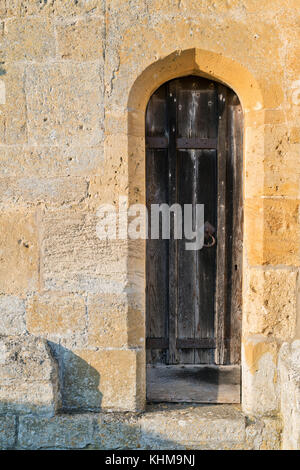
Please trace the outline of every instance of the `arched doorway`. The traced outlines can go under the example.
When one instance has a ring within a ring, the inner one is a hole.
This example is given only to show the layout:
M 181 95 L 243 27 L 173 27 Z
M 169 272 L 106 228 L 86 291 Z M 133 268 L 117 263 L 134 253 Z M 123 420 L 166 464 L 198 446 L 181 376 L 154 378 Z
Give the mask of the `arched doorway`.
M 204 204 L 205 244 L 200 250 L 185 250 L 187 239 L 175 239 L 171 231 L 171 239 L 160 239 L 147 239 L 146 276 L 147 394 L 148 401 L 201 402 L 211 402 L 236 403 L 240 401 L 240 373 L 242 274 L 242 220 L 243 214 L 242 181 L 242 112 L 240 103 L 235 93 L 222 84 L 195 76 L 188 76 L 169 81 L 161 86 L 150 98 L 146 114 L 146 195 L 148 210 L 155 204 L 178 204 L 183 208 L 185 204 Z

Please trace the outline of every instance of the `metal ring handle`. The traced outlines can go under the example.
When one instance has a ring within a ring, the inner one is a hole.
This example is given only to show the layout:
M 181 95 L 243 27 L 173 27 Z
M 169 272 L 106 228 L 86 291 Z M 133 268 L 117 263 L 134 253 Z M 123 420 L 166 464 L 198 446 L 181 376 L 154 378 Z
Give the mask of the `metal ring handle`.
M 211 242 L 206 244 L 204 242 L 203 246 L 206 247 L 211 247 L 215 245 L 216 241 L 215 237 L 211 234 L 209 234 L 210 237 L 212 241 Z

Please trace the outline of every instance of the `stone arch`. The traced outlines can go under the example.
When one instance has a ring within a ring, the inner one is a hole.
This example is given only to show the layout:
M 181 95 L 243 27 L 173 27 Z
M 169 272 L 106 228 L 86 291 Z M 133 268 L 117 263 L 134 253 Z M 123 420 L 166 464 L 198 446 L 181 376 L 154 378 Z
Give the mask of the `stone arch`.
M 261 179 L 257 182 L 257 175 L 250 173 L 246 179 L 247 165 L 247 160 L 253 157 L 253 142 L 260 142 L 255 155 L 258 165 L 263 161 L 263 129 L 261 125 L 264 121 L 264 101 L 262 92 L 257 81 L 247 69 L 235 61 L 215 52 L 193 48 L 185 51 L 177 51 L 151 64 L 137 77 L 131 88 L 128 99 L 128 189 L 129 203 L 145 203 L 145 113 L 147 104 L 154 91 L 162 84 L 174 78 L 190 75 L 196 75 L 222 83 L 233 90 L 239 97 L 244 112 L 243 195 L 246 200 L 248 191 L 252 191 L 253 185 L 257 190 L 259 183 L 263 192 L 263 166 L 260 173 Z M 145 243 L 141 240 L 138 248 L 136 241 L 132 246 L 129 241 L 128 262 L 128 284 L 131 298 L 128 319 L 129 328 L 138 318 L 141 323 L 139 331 L 144 331 L 145 313 Z M 244 243 L 243 266 L 243 280 L 247 275 L 249 243 L 250 237 L 248 233 L 249 227 L 249 215 L 254 212 L 244 204 Z M 137 382 L 138 402 L 142 407 L 145 400 L 145 358 L 139 362 L 137 370 Z M 263 217 L 259 217 L 256 222 L 256 252 L 263 252 Z M 251 402 L 251 386 L 242 390 L 242 399 L 243 405 Z M 248 332 L 243 320 L 243 337 L 247 336 Z M 242 369 L 245 356 L 242 360 Z M 140 314 L 136 315 L 137 309 Z

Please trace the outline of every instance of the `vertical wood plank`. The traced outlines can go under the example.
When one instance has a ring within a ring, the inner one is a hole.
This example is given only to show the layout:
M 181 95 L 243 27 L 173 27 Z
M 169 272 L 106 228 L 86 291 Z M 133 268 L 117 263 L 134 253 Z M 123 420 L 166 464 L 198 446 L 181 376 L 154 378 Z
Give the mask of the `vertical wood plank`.
M 215 354 L 215 360 L 216 364 L 226 364 L 227 358 L 227 351 L 225 341 L 225 326 L 226 304 L 226 213 L 226 179 L 227 145 L 227 88 L 219 83 L 218 88 L 218 118 L 219 122 L 218 129 L 218 148 L 217 152 L 218 182 L 218 194 L 217 198 L 218 202 L 217 241 L 217 260 L 216 283 L 216 296 L 215 319 L 216 351 Z
M 168 332 L 168 240 L 153 240 L 149 238 L 146 244 L 146 330 L 147 338 L 168 338 Z M 148 210 L 150 215 L 151 204 L 159 204 L 168 202 L 168 150 L 146 149 L 146 201 Z M 166 132 L 166 85 L 158 90 L 151 98 L 147 107 L 146 120 L 146 136 L 165 136 Z M 147 363 L 166 363 L 167 350 L 163 349 L 147 349 Z M 148 223 L 148 229 L 150 234 L 151 229 L 149 216 Z
M 177 240 L 174 240 L 174 220 L 171 216 L 170 225 L 169 256 L 169 340 L 168 363 L 171 364 L 178 364 L 178 352 L 176 347 L 177 329 L 177 287 L 178 283 L 177 272 Z M 169 83 L 167 94 L 167 100 L 169 147 L 168 152 L 169 174 L 169 204 L 170 206 L 177 201 L 177 163 L 176 140 L 177 118 L 177 91 L 178 81 L 174 80 Z
M 178 240 L 178 271 L 177 275 L 178 281 L 177 336 L 178 339 L 194 338 L 195 334 L 195 317 L 199 309 L 199 286 L 197 272 L 197 251 L 185 250 L 185 243 L 190 241 L 183 236 L 182 240 Z M 195 167 L 197 164 L 197 151 L 193 150 L 187 150 L 183 151 L 178 151 L 178 181 L 177 185 L 178 191 L 178 202 L 183 209 L 184 204 L 191 204 L 195 203 L 196 193 L 196 176 Z M 194 349 L 190 349 L 178 349 L 178 355 L 180 363 L 194 364 Z
M 226 317 L 228 322 L 226 336 L 229 340 L 229 353 L 227 359 L 227 363 L 234 364 L 240 363 L 241 355 L 241 338 L 242 316 L 242 261 L 243 239 L 243 205 L 242 182 L 243 150 L 243 115 L 240 103 L 236 95 L 231 90 L 228 105 L 228 137 L 229 149 L 228 153 L 227 184 L 230 189 L 230 193 L 227 197 L 227 205 L 230 209 L 227 218 L 227 225 L 231 224 L 230 240 L 227 236 L 229 244 L 227 248 L 228 258 L 227 268 L 229 279 L 227 292 L 228 296 Z
M 215 298 L 216 272 L 216 245 L 209 248 L 205 246 L 197 252 L 197 260 L 198 266 L 197 275 L 199 287 L 199 303 L 198 316 L 195 320 L 195 338 L 209 338 L 213 339 L 215 336 Z M 217 156 L 215 150 L 203 150 L 199 151 L 197 180 L 199 181 L 198 188 L 197 201 L 204 204 L 204 220 L 208 222 L 215 227 L 217 226 L 217 189 L 216 185 L 217 177 Z M 205 363 L 209 364 L 214 363 L 214 349 L 199 349 L 195 351 L 195 363 Z

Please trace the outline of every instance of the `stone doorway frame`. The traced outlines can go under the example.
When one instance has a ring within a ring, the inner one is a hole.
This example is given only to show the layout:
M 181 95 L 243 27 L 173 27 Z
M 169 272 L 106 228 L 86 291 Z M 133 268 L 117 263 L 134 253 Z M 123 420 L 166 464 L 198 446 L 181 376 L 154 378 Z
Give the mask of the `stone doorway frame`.
M 247 301 L 245 284 L 247 284 L 249 267 L 263 264 L 263 256 L 265 240 L 264 233 L 263 205 L 253 210 L 252 200 L 258 194 L 263 194 L 264 178 L 263 164 L 264 142 L 263 126 L 266 116 L 262 92 L 256 80 L 250 72 L 239 63 L 214 52 L 194 48 L 183 51 L 176 51 L 164 58 L 153 63 L 140 74 L 131 87 L 127 105 L 128 149 L 128 193 L 129 203 L 145 203 L 145 115 L 147 103 L 155 90 L 164 83 L 172 79 L 189 75 L 196 75 L 220 82 L 233 90 L 239 97 L 244 115 L 243 174 L 244 222 L 243 269 L 243 310 L 242 333 L 242 403 L 244 411 L 249 414 L 257 414 L 258 393 L 253 376 L 253 363 L 257 363 L 262 355 L 268 351 L 272 356 L 273 347 L 267 339 L 252 339 L 251 334 L 251 324 L 245 321 L 244 306 Z M 127 263 L 129 306 L 128 315 L 128 332 L 134 327 L 145 337 L 145 241 L 140 241 L 129 242 Z M 145 405 L 145 372 L 146 364 L 144 350 L 140 350 L 139 358 L 137 362 L 136 397 L 137 409 L 143 409 Z M 269 394 L 271 371 L 265 378 L 266 390 Z M 268 414 L 270 409 L 261 409 L 261 414 Z M 249 167 L 255 165 L 257 172 L 249 171 Z

